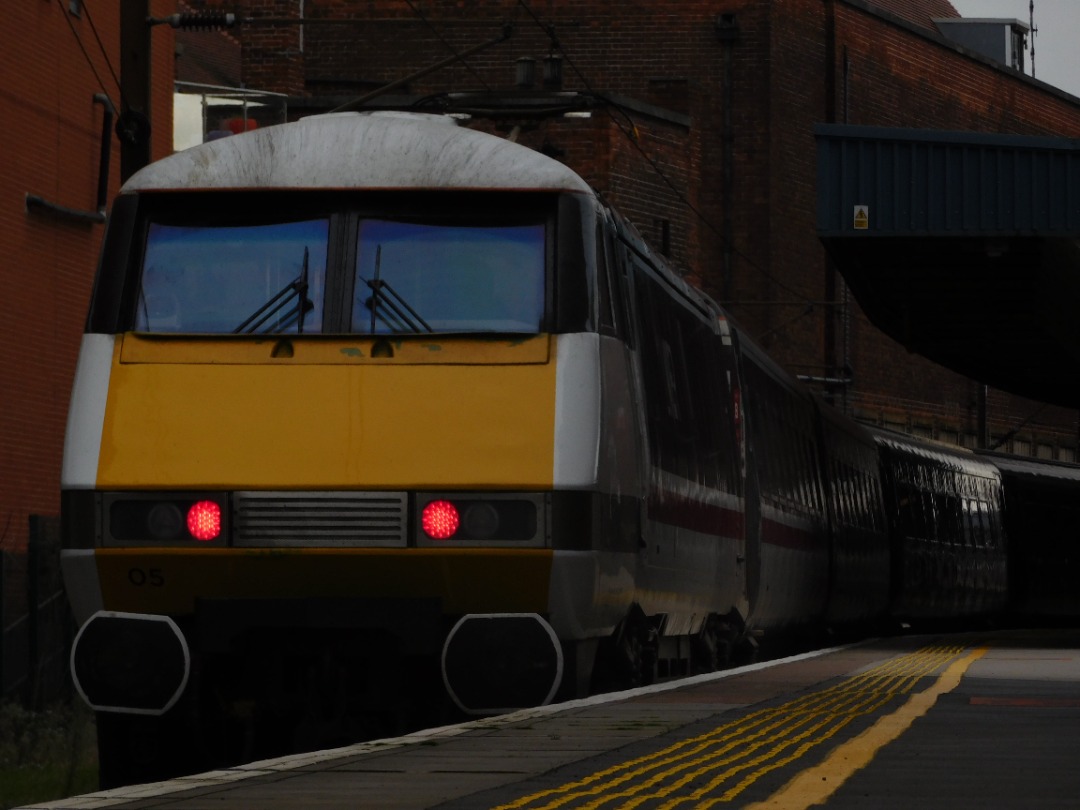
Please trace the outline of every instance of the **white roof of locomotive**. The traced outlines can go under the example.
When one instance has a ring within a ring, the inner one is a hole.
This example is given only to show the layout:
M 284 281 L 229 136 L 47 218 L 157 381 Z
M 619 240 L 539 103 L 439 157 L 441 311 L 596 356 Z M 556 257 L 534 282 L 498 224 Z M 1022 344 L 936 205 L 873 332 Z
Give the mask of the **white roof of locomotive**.
M 136 172 L 120 190 L 125 193 L 152 190 L 317 189 L 419 189 L 562 190 L 590 192 L 589 185 L 565 165 L 520 144 L 458 126 L 454 119 L 440 115 L 386 112 L 360 113 L 349 112 L 321 115 L 215 140 L 171 155 Z

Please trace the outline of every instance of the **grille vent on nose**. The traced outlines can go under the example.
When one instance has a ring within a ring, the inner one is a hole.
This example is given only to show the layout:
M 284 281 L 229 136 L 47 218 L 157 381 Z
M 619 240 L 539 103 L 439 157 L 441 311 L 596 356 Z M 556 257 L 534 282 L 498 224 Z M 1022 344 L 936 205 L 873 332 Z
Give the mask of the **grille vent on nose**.
M 332 547 L 405 547 L 407 543 L 407 495 L 403 492 L 286 492 L 252 491 L 235 493 L 233 501 L 233 545 L 243 547 L 327 546 Z

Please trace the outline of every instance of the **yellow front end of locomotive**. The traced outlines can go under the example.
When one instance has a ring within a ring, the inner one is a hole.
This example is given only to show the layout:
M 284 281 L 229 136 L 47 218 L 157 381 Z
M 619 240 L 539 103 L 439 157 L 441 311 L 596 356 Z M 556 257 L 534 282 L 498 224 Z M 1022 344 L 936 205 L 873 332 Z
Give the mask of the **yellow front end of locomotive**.
M 86 484 L 99 493 L 432 491 L 551 492 L 555 476 L 556 384 L 555 336 L 539 335 L 516 338 L 410 337 L 397 340 L 362 338 L 174 338 L 129 334 L 116 338 L 100 366 L 108 374 L 99 428 L 68 430 L 74 436 L 101 431 L 97 464 L 87 466 Z M 310 540 L 290 548 L 230 547 L 228 541 L 157 548 L 153 542 L 87 542 L 67 555 L 74 591 L 96 580 L 86 613 L 94 609 L 178 616 L 194 613 L 197 599 L 393 598 L 438 600 L 446 614 L 491 611 L 545 612 L 548 608 L 551 548 L 492 547 L 372 548 L 336 543 L 325 549 Z M 88 342 L 104 354 L 106 337 Z M 80 455 L 72 450 L 69 467 L 77 471 Z M 84 419 L 94 408 L 81 407 L 74 424 Z M 108 498 L 107 494 L 101 525 L 108 520 Z
M 555 415 L 555 365 L 551 360 L 550 337 L 543 335 L 511 340 L 454 338 L 267 340 L 175 339 L 127 335 L 117 343 L 106 404 L 96 488 L 350 489 L 481 488 L 551 489 Z

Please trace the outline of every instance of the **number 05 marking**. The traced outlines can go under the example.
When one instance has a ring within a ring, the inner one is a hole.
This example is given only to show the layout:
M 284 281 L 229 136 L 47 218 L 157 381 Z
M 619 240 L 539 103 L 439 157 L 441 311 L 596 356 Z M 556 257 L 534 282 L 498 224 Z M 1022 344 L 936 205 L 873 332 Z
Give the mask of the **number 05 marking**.
M 127 576 L 130 583 L 137 587 L 160 587 L 164 586 L 165 582 L 163 571 L 158 568 L 143 569 L 141 568 L 130 568 Z

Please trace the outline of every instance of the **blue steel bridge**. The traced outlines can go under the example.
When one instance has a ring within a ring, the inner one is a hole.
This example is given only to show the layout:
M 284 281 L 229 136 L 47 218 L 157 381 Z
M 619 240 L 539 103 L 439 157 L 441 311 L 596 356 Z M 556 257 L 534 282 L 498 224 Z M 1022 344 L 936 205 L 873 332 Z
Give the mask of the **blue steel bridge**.
M 818 229 L 820 238 L 861 307 L 876 326 L 911 351 L 985 384 L 1036 400 L 1069 407 L 1080 405 L 1080 141 L 1052 138 L 820 124 L 815 130 L 818 160 Z

